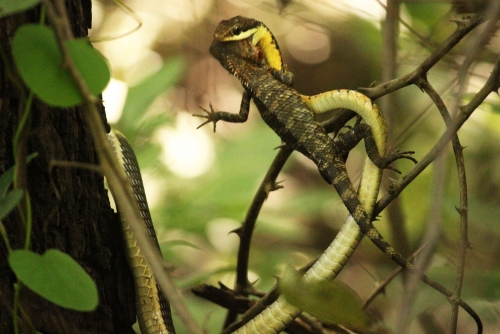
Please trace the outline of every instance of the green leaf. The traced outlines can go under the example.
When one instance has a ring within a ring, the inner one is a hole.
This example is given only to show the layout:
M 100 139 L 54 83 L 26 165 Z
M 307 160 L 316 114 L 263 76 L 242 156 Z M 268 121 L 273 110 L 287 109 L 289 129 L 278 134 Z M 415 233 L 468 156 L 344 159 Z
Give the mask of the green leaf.
M 0 18 L 8 15 L 15 14 L 13 13 L 24 11 L 38 4 L 42 0 L 0 0 Z
M 14 166 L 10 168 L 5 172 L 5 173 L 0 176 L 0 199 L 4 197 L 7 193 L 13 181 L 14 171 Z
M 180 246 L 185 246 L 189 248 L 200 250 L 202 250 L 202 248 L 195 244 L 181 239 L 177 239 L 175 240 L 171 240 L 167 242 L 162 243 L 162 245 L 166 248 L 168 248 Z
M 15 165 L 11 167 L 5 172 L 5 173 L 0 176 L 0 198 L 2 198 L 6 195 L 9 188 L 13 181 L 14 173 L 14 169 Z M 38 156 L 38 152 L 36 152 L 29 154 L 26 158 L 26 163 L 28 163 L 37 156 Z
M 10 266 L 19 279 L 30 289 L 52 302 L 66 308 L 81 311 L 92 311 L 98 306 L 98 295 L 97 288 L 93 280 L 84 270 L 80 265 L 67 254 L 55 249 L 49 249 L 42 255 L 26 250 L 16 250 L 11 252 L 8 259 Z
M 187 289 L 198 285 L 208 281 L 211 277 L 219 275 L 229 273 L 233 273 L 236 268 L 231 265 L 222 267 L 211 270 L 189 278 L 183 281 L 177 283 L 178 289 Z
M 0 177 L 0 221 L 5 217 L 15 208 L 22 198 L 23 194 L 23 191 L 19 189 L 15 189 L 11 191 L 8 191 L 13 181 L 15 165 L 10 168 L 3 174 Z M 39 154 L 36 152 L 31 154 L 26 157 L 26 162 L 29 162 Z
M 449 3 L 442 3 L 440 4 L 436 3 L 431 6 L 427 4 L 415 2 L 415 3 L 406 2 L 404 5 L 407 13 L 413 21 L 417 20 L 423 23 L 429 28 L 436 25 L 439 21 L 443 21 L 444 16 L 449 15 L 451 7 Z
M 293 269 L 287 268 L 283 277 L 279 283 L 280 290 L 289 303 L 323 320 L 328 322 L 346 325 L 361 329 L 366 327 L 368 319 L 363 311 L 361 302 L 355 292 L 346 285 L 336 281 L 329 281 L 325 280 L 313 283 L 308 283 L 304 281 L 297 275 Z
M 173 57 L 164 63 L 161 69 L 135 86 L 130 88 L 126 100 L 123 112 L 125 118 L 125 124 L 128 125 L 137 122 L 155 99 L 163 93 L 164 93 L 166 89 L 173 86 L 177 81 L 184 70 L 185 63 L 182 57 Z
M 16 65 L 22 78 L 30 89 L 41 99 L 48 104 L 61 107 L 69 107 L 82 102 L 82 97 L 68 71 L 63 67 L 63 63 L 53 31 L 46 26 L 31 24 L 21 26 L 16 32 L 13 41 L 13 54 Z M 72 40 L 66 42 L 71 57 L 91 92 L 95 95 L 100 94 L 109 81 L 110 73 L 106 61 L 99 52 L 93 48 L 84 40 Z
M 19 189 L 14 189 L 10 191 L 4 195 L 6 196 L 0 197 L 0 220 L 1 220 L 9 214 L 17 205 L 21 200 L 23 196 L 23 191 Z

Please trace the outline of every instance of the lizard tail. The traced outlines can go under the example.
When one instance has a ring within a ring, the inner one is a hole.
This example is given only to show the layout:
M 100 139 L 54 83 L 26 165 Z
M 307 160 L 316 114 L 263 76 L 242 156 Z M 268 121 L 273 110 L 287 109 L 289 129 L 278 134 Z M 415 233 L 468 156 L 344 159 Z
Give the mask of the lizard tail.
M 382 251 L 391 259 L 404 269 L 417 276 L 425 283 L 449 298 L 453 297 L 453 293 L 437 282 L 433 280 L 418 269 L 391 246 L 382 236 L 373 224 L 370 218 L 364 209 L 350 181 L 344 164 L 340 160 L 335 159 L 334 163 L 327 168 L 320 171 L 326 181 L 334 186 L 340 195 L 343 202 L 354 219 L 358 224 L 362 232 Z M 482 333 L 482 323 L 476 312 L 465 302 L 460 299 L 459 304 L 475 321 L 478 327 L 478 333 Z
M 325 179 L 336 188 L 347 208 L 349 212 L 360 227 L 361 231 L 381 250 L 395 262 L 403 268 L 421 276 L 424 282 L 433 286 L 437 283 L 423 274 L 418 272 L 416 268 L 401 255 L 385 240 L 372 223 L 370 218 L 364 209 L 350 181 L 344 164 L 339 161 L 335 163 L 321 172 Z M 444 287 L 438 290 L 446 295 L 451 297 L 451 292 L 447 291 Z

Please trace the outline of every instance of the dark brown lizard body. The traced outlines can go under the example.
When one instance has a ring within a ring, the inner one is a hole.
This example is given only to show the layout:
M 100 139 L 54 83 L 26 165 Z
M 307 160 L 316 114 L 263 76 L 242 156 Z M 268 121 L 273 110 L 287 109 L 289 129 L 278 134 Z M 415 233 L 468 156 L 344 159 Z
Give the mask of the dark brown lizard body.
M 231 73 L 239 79 L 246 91 L 243 98 L 240 114 L 235 114 L 223 112 L 211 112 L 208 117 L 210 121 L 216 122 L 220 120 L 231 122 L 243 122 L 247 120 L 249 99 L 253 99 L 264 120 L 280 137 L 285 143 L 312 160 L 317 166 L 322 176 L 328 183 L 333 184 L 350 213 L 360 226 L 361 230 L 384 252 L 404 267 L 411 270 L 412 266 L 388 244 L 374 227 L 360 202 L 348 176 L 344 162 L 335 148 L 334 142 L 316 120 L 312 111 L 306 106 L 298 92 L 294 89 L 277 80 L 271 69 L 264 63 L 258 49 L 247 39 L 238 41 L 225 42 L 214 39 L 210 48 L 211 54 Z M 375 163 L 383 168 L 387 165 L 381 156 Z
M 230 42 L 221 42 L 214 40 L 210 49 L 211 53 L 229 70 L 235 74 L 253 99 L 263 119 L 279 136 L 286 144 L 308 157 L 316 164 L 324 179 L 330 184 L 334 183 L 338 174 L 347 174 L 344 163 L 334 149 L 334 142 L 316 120 L 312 111 L 306 106 L 298 92 L 276 79 L 270 72 L 268 66 L 260 62 L 258 53 L 250 43 Z M 228 121 L 245 121 L 247 114 L 240 118 L 240 114 L 228 114 L 229 119 L 221 115 L 216 118 Z M 253 52 L 254 62 L 233 55 L 240 53 L 248 54 Z
M 243 122 L 247 120 L 249 98 L 253 99 L 263 119 L 278 135 L 286 144 L 310 158 L 317 166 L 324 179 L 329 183 L 334 185 L 346 206 L 357 222 L 360 219 L 365 227 L 364 233 L 370 232 L 365 228 L 371 228 L 370 220 L 364 211 L 348 176 L 344 162 L 335 148 L 334 142 L 316 120 L 314 114 L 305 104 L 297 91 L 278 80 L 267 65 L 261 61 L 262 57 L 250 41 L 246 40 L 231 42 L 222 42 L 215 39 L 210 48 L 211 54 L 218 59 L 225 68 L 239 79 L 246 91 L 244 95 L 240 114 L 221 112 L 212 113 L 209 119 L 214 122 L 221 120 L 232 122 Z M 383 168 L 387 165 L 380 156 L 378 160 L 374 157 L 375 163 Z M 380 246 L 385 251 L 390 246 L 383 242 Z M 372 231 L 370 235 L 376 237 Z M 379 241 L 383 241 L 379 234 Z

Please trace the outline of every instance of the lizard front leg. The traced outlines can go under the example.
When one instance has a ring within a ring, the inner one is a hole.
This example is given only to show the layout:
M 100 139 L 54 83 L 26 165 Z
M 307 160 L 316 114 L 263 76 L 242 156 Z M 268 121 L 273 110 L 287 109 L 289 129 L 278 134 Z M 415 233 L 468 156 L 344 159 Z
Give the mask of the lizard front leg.
M 241 123 L 245 122 L 248 118 L 250 103 L 251 99 L 251 95 L 248 91 L 244 91 L 241 102 L 240 109 L 238 114 L 221 111 L 215 111 L 211 103 L 209 105 L 210 107 L 210 111 L 200 106 L 200 107 L 207 115 L 193 114 L 193 116 L 198 117 L 206 118 L 207 120 L 198 126 L 197 129 L 213 121 L 213 131 L 216 132 L 216 123 L 220 120 L 232 123 Z
M 293 87 L 294 77 L 293 73 L 287 70 L 287 66 L 283 64 L 283 68 L 280 70 L 275 69 L 270 67 L 269 70 L 271 73 L 275 78 L 288 86 Z

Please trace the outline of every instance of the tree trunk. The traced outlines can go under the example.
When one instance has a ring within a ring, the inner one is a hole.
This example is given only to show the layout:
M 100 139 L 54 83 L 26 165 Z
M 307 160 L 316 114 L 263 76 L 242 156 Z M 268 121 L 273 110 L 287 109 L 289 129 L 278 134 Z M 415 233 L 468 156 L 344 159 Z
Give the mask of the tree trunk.
M 110 207 L 102 176 L 90 170 L 79 168 L 57 167 L 50 173 L 49 164 L 55 160 L 97 163 L 96 156 L 89 130 L 84 121 L 83 108 L 58 109 L 45 105 L 35 97 L 27 127 L 26 144 L 26 154 L 38 151 L 38 157 L 28 164 L 26 176 L 20 179 L 26 183 L 31 202 L 33 226 L 31 237 L 31 249 L 40 254 L 51 248 L 57 248 L 69 254 L 88 272 L 98 285 L 99 295 L 99 307 L 93 312 L 77 312 L 56 306 L 26 288 L 21 289 L 21 305 L 37 331 L 44 333 L 133 333 L 131 326 L 135 320 L 134 290 L 132 277 L 126 261 L 119 219 Z M 22 98 L 24 88 L 14 68 L 11 53 L 12 36 L 21 24 L 39 22 L 40 9 L 27 12 L 0 19 L 0 51 L 5 56 L 0 67 L 0 175 L 14 165 L 13 150 L 13 137 L 23 111 Z M 13 333 L 13 298 L 16 279 L 7 262 L 7 250 L 4 243 L 0 238 L 0 333 Z M 85 37 L 91 24 L 91 0 L 67 0 L 66 4 L 75 37 Z M 25 228 L 18 213 L 15 209 L 3 222 L 13 249 L 24 247 Z M 20 324 L 21 332 L 30 332 L 24 317 Z M 105 120 L 104 110 L 101 104 L 102 116 Z M 18 147 L 23 147 L 22 139 Z

